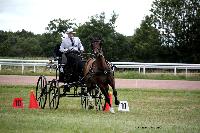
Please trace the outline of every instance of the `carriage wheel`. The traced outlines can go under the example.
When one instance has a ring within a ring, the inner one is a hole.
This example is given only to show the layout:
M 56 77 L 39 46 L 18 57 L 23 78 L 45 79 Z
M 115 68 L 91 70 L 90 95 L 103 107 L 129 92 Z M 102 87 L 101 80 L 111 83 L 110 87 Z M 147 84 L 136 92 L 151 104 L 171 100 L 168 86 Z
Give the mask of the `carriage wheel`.
M 99 96 L 95 97 L 95 102 L 96 110 L 98 111 L 103 110 L 102 106 L 102 102 L 103 96 L 102 98 L 102 93 L 100 93 Z
M 39 105 L 43 110 L 44 108 L 46 103 L 47 97 L 47 81 L 45 76 L 40 76 L 38 79 L 36 89 L 36 99 L 39 103 Z
M 92 95 L 94 96 L 95 102 L 95 106 L 97 111 L 99 111 L 103 110 L 102 105 L 103 104 L 102 99 L 103 99 L 103 95 L 99 87 L 97 85 L 96 88 L 93 90 Z
M 58 80 L 54 79 L 53 79 L 50 85 L 49 92 L 49 105 L 50 109 L 57 109 L 59 104 L 60 95 L 60 91 L 59 84 Z
M 83 96 L 82 94 L 81 98 L 81 102 L 82 108 L 87 109 L 88 109 L 89 103 L 88 96 Z
M 85 93 L 86 88 L 85 87 L 81 87 L 81 102 L 82 108 L 87 109 L 88 107 L 88 96 L 86 92 Z

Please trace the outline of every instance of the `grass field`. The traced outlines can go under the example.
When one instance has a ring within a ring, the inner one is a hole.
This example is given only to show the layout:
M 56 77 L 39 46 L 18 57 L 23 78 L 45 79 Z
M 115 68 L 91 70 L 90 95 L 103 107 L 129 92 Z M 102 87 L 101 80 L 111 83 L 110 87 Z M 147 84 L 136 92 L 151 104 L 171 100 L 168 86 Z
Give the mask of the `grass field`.
M 93 110 L 85 110 L 81 108 L 80 102 L 80 98 L 61 98 L 60 104 L 58 110 L 50 110 L 49 108 L 32 110 L 28 109 L 29 101 L 29 94 L 31 89 L 34 89 L 34 86 L 0 86 L 0 133 L 19 132 L 26 132 L 24 133 L 34 132 L 38 133 L 43 132 L 68 132 L 87 133 L 92 132 L 103 133 L 101 132 L 109 133 L 114 132 L 119 133 L 134 132 L 158 132 L 156 133 L 165 132 L 185 132 L 196 133 L 200 132 L 200 91 L 198 90 L 187 91 L 183 90 L 159 90 L 151 89 L 153 90 L 137 89 L 118 89 L 119 99 L 128 101 L 130 109 L 130 112 L 118 112 L 116 106 L 114 107 L 116 112 L 115 114 L 110 114 L 112 113 Z M 12 109 L 12 100 L 16 97 L 22 97 L 25 105 L 24 109 Z

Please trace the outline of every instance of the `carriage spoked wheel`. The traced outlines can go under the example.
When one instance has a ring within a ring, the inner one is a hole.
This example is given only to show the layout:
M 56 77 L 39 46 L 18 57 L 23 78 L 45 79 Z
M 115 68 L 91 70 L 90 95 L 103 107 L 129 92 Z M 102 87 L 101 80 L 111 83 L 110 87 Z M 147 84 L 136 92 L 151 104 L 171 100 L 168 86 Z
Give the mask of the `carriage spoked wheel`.
M 102 98 L 103 100 L 103 96 L 101 92 L 100 94 L 96 95 L 95 98 L 95 106 L 97 111 L 99 111 L 103 110 L 102 105 L 103 105 Z
M 103 100 L 103 95 L 99 89 L 100 88 L 96 88 L 96 89 L 91 91 L 90 94 L 90 98 L 87 93 L 82 93 L 81 98 L 81 102 L 82 108 L 87 109 L 85 110 L 90 109 L 94 109 L 95 107 L 96 111 L 100 111 L 103 110 L 102 107 L 103 103 L 102 98 Z M 82 91 L 84 88 L 81 88 Z
M 39 105 L 43 110 L 44 108 L 46 103 L 47 97 L 47 81 L 45 76 L 40 76 L 38 79 L 36 89 L 36 99 L 39 103 Z
M 102 98 L 103 100 L 103 96 L 102 92 L 101 92 L 99 87 L 97 85 L 96 88 L 91 92 L 93 93 L 91 93 L 93 97 L 96 110 L 96 111 L 100 111 L 103 110 L 102 107 L 103 103 Z
M 58 80 L 54 79 L 51 81 L 51 82 L 49 90 L 49 105 L 50 109 L 57 109 L 59 104 L 60 95 L 60 91 L 59 84 Z
M 82 108 L 87 109 L 85 110 L 89 109 L 89 97 L 87 92 L 87 88 L 85 87 L 81 87 L 81 102 Z

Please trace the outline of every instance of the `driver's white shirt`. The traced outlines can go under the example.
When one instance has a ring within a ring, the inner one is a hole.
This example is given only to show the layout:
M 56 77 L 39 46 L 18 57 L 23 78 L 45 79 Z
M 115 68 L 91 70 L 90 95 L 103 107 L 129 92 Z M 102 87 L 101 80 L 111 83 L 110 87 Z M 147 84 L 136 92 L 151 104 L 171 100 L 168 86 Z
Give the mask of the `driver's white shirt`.
M 62 52 L 70 50 L 80 51 L 84 51 L 84 48 L 82 44 L 81 43 L 80 39 L 77 37 L 73 37 L 72 39 L 74 43 L 74 46 L 72 46 L 72 42 L 68 36 L 64 38 L 63 37 L 61 45 L 59 50 Z

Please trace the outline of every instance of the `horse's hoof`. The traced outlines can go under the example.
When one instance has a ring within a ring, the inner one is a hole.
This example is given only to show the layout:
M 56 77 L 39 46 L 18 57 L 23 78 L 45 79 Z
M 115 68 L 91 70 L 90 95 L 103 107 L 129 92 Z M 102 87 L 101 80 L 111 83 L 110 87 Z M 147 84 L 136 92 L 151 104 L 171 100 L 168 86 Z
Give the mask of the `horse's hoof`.
M 120 101 L 119 100 L 115 100 L 115 105 L 119 105 L 120 103 Z
M 110 107 L 110 111 L 111 113 L 115 113 L 114 108 L 112 107 Z

